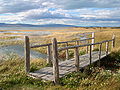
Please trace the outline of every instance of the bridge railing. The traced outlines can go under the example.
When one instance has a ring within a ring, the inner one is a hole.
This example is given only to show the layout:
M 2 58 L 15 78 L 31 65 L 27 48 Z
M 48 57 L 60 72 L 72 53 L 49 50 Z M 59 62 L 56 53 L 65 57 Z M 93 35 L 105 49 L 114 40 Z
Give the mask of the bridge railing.
M 25 62 L 26 72 L 29 72 L 30 70 L 30 49 L 33 48 L 46 47 L 47 47 L 47 62 L 48 64 L 52 64 L 52 47 L 51 49 L 52 43 L 45 44 L 37 45 L 30 46 L 30 41 L 28 36 L 25 36 L 25 45 L 24 43 L 25 47 L 24 45 L 25 49 Z M 95 35 L 94 34 L 96 33 L 93 32 L 91 32 L 88 34 L 87 35 L 91 34 L 92 37 L 80 40 L 65 41 L 63 42 L 57 42 L 57 46 L 59 44 L 66 44 L 66 47 L 70 46 L 69 45 L 69 43 L 74 42 L 78 45 L 79 45 L 79 42 L 84 41 L 85 41 L 89 42 L 91 39 L 92 42 L 90 43 L 94 43 L 95 39 Z M 67 48 L 66 50 L 66 58 L 68 61 L 69 57 L 69 52 Z M 88 53 L 88 48 L 86 49 L 87 51 Z
M 59 79 L 59 65 L 58 56 L 58 52 L 63 50 L 74 49 L 75 64 L 75 70 L 78 71 L 79 71 L 79 49 L 77 48 L 88 46 L 90 47 L 89 55 L 90 65 L 92 62 L 92 46 L 95 45 L 99 45 L 99 63 L 100 65 L 101 54 L 102 48 L 102 44 L 105 43 L 106 43 L 106 57 L 109 53 L 109 43 L 112 42 L 112 45 L 111 45 L 113 49 L 115 46 L 115 36 L 114 34 L 111 40 L 105 40 L 100 42 L 88 44 L 80 45 L 71 46 L 60 48 L 57 47 L 57 41 L 55 37 L 52 41 L 52 47 L 53 51 L 52 49 L 53 53 L 53 68 L 54 82 L 57 83 L 58 83 Z
M 111 40 L 107 40 L 100 42 L 95 43 L 94 41 L 95 37 L 94 33 L 92 33 L 92 37 L 90 38 L 85 39 L 81 40 L 66 41 L 64 42 L 57 42 L 56 38 L 54 38 L 52 39 L 52 43 L 39 45 L 30 46 L 29 37 L 27 36 L 25 36 L 25 70 L 28 74 L 30 71 L 30 48 L 36 48 L 45 46 L 49 47 L 47 49 L 47 54 L 48 56 L 47 61 L 48 63 L 52 63 L 53 65 L 53 69 L 54 81 L 56 83 L 58 83 L 59 79 L 59 68 L 58 53 L 59 51 L 66 50 L 66 57 L 68 60 L 69 56 L 69 51 L 67 50 L 71 49 L 74 49 L 75 65 L 76 71 L 80 70 L 79 69 L 79 49 L 77 48 L 81 47 L 85 47 L 89 48 L 88 47 L 90 48 L 89 52 L 90 58 L 89 56 L 90 63 L 91 65 L 92 59 L 92 54 L 93 46 L 95 45 L 99 45 L 99 61 L 101 58 L 101 54 L 102 44 L 105 43 L 106 43 L 106 55 L 108 55 L 109 42 L 112 42 L 112 48 L 115 47 L 115 36 L 114 34 Z M 92 42 L 87 44 L 79 45 L 79 41 L 85 41 L 88 40 L 92 40 Z M 68 46 L 69 41 L 70 42 L 75 42 L 78 44 L 74 46 Z M 58 48 L 58 44 L 63 44 L 61 43 L 66 43 L 66 47 L 64 47 Z M 52 62 L 51 61 L 52 58 Z

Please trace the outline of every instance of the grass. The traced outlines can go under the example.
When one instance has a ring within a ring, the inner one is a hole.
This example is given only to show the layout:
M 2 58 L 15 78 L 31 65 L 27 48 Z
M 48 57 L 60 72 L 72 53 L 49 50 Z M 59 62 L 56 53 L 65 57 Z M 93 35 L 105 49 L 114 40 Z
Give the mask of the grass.
M 107 64 L 103 62 L 103 63 L 101 67 L 95 67 L 87 68 L 82 72 L 75 72 L 71 73 L 60 79 L 60 85 L 54 86 L 55 85 L 51 82 L 45 82 L 39 79 L 35 79 L 28 77 L 24 71 L 24 63 L 23 58 L 17 57 L 19 56 L 13 55 L 15 56 L 8 59 L 9 60 L 0 63 L 0 88 L 4 89 L 15 90 L 36 90 L 94 90 L 92 89 L 99 90 L 107 90 L 105 89 L 112 90 L 119 90 L 120 88 L 120 70 L 119 68 L 115 68 L 115 66 L 119 66 L 120 58 L 120 49 L 115 52 L 114 52 L 107 58 L 109 62 L 107 62 Z M 45 63 L 44 60 L 33 60 L 31 63 L 31 69 L 34 70 L 41 69 L 39 68 L 45 67 Z M 110 65 L 111 61 L 113 62 L 112 67 L 112 69 Z M 113 59 L 114 57 L 114 61 Z M 116 57 L 118 58 L 115 58 Z
M 46 43 L 51 42 L 51 38 L 54 37 L 56 37 L 58 41 L 67 41 L 72 39 L 73 40 L 77 38 L 73 37 L 76 35 L 74 34 L 82 33 L 81 31 L 85 29 L 84 33 L 85 32 L 89 32 L 96 31 L 97 29 L 100 31 L 105 31 L 103 32 L 96 33 L 96 42 L 108 39 L 111 39 L 111 37 L 113 33 L 117 36 L 116 39 L 116 49 L 112 50 L 112 51 L 111 55 L 106 58 L 103 59 L 101 63 L 102 66 L 100 67 L 95 67 L 96 65 L 95 63 L 93 68 L 92 66 L 89 70 L 88 66 L 83 72 L 75 72 L 71 73 L 60 79 L 60 85 L 56 85 L 56 87 L 53 82 L 47 81 L 46 82 L 40 79 L 34 79 L 30 77 L 28 77 L 26 73 L 24 71 L 24 58 L 18 57 L 18 56 L 14 54 L 10 54 L 8 57 L 4 58 L 3 59 L 0 63 L 0 89 L 16 90 L 107 90 L 105 89 L 112 90 L 120 90 L 120 47 L 119 49 L 120 43 L 120 31 L 119 29 L 103 28 L 102 29 L 98 28 L 74 28 L 73 30 L 77 31 L 76 32 L 72 32 L 72 31 L 67 33 L 65 32 L 56 32 L 51 35 L 47 36 L 39 37 L 30 37 L 30 42 L 32 43 L 39 42 L 36 44 Z M 31 61 L 31 72 L 47 66 L 45 60 L 40 59 L 36 59 Z M 37 50 L 43 53 L 46 53 L 46 48 L 39 48 L 35 50 Z M 79 54 L 82 55 L 86 53 L 84 49 L 85 48 L 80 48 L 80 50 Z M 61 58 L 65 58 L 65 51 L 61 52 L 59 57 Z M 73 57 L 74 53 L 74 51 L 72 50 L 70 50 L 70 57 Z M 94 51 L 98 51 L 98 46 L 96 46 Z M 60 45 L 60 47 L 66 46 L 64 45 Z M 47 39 L 42 39 L 45 38 Z M 72 45 L 74 44 L 69 44 Z M 104 47 L 105 49 L 105 44 Z

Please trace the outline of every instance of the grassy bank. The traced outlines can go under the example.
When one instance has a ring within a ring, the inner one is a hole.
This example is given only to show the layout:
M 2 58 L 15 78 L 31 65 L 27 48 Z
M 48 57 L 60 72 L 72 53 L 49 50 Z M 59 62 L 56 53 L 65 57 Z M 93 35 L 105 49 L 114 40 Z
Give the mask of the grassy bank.
M 120 49 L 117 49 L 112 52 L 110 56 L 104 59 L 103 60 L 101 64 L 103 65 L 100 67 L 91 67 L 90 69 L 86 68 L 83 72 L 75 72 L 68 75 L 60 79 L 60 85 L 54 86 L 55 85 L 51 82 L 45 82 L 39 79 L 34 79 L 27 76 L 24 71 L 24 63 L 23 58 L 17 57 L 19 56 L 13 55 L 9 56 L 6 61 L 1 61 L 0 66 L 0 88 L 5 89 L 14 90 L 18 89 L 17 90 L 54 90 L 91 90 L 95 89 L 98 90 L 107 90 L 105 89 L 112 90 L 119 90 L 120 88 L 120 63 Z M 39 59 L 37 60 L 32 60 L 31 65 L 31 71 L 33 71 L 41 68 L 46 66 L 46 62 L 43 60 Z M 103 61 L 107 60 L 107 63 Z

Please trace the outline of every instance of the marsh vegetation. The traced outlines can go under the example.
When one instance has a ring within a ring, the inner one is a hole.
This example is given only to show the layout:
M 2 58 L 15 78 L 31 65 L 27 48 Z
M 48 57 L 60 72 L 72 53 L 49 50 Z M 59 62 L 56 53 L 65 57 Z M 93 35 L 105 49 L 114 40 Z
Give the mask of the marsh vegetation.
M 58 41 L 66 41 L 78 39 L 80 38 L 76 38 L 76 35 L 80 33 L 89 32 L 96 32 L 95 41 L 96 42 L 113 38 L 111 37 L 114 33 L 116 36 L 116 48 L 112 50 L 111 49 L 112 53 L 109 56 L 103 59 L 102 58 L 101 67 L 97 67 L 94 63 L 90 69 L 87 66 L 86 69 L 81 72 L 76 72 L 69 74 L 64 77 L 60 79 L 60 85 L 56 85 L 56 87 L 53 82 L 47 81 L 46 82 L 40 79 L 34 79 L 30 77 L 28 77 L 24 71 L 24 57 L 21 57 L 15 54 L 10 54 L 6 57 L 1 59 L 0 64 L 0 89 L 16 90 L 16 88 L 19 90 L 94 90 L 92 89 L 99 90 L 107 90 L 105 89 L 112 90 L 119 90 L 120 88 L 120 42 L 120 29 L 104 28 L 74 28 L 70 30 L 65 30 L 58 32 L 53 31 L 51 35 L 43 36 L 30 36 L 30 42 L 35 45 L 40 44 L 44 44 L 49 43 L 51 42 L 51 38 L 56 37 Z M 36 58 L 38 59 L 32 59 L 31 64 L 31 71 L 34 71 L 47 66 L 46 61 L 47 60 Z M 4 46 L 7 45 L 23 45 L 24 41 L 23 40 L 19 42 L 10 42 L 0 43 L 0 45 Z M 46 52 L 46 48 L 40 48 L 36 49 L 33 50 L 35 50 L 45 54 Z M 64 58 L 65 56 L 65 52 L 61 52 L 59 57 Z M 7 40 L 17 38 L 19 38 L 17 37 L 11 38 L 13 37 L 8 37 L 10 38 L 3 38 L 1 39 Z M 79 49 L 81 50 L 80 53 L 81 55 L 85 53 L 84 48 Z M 70 52 L 70 56 L 73 57 L 73 51 L 71 50 Z M 65 44 L 61 45 L 58 47 L 62 47 L 66 45 L 63 45 Z M 95 50 L 98 50 L 98 48 L 96 45 Z M 21 37 L 18 37 L 20 38 L 24 39 L 23 36 Z M 72 43 L 69 45 L 73 45 L 73 43 Z

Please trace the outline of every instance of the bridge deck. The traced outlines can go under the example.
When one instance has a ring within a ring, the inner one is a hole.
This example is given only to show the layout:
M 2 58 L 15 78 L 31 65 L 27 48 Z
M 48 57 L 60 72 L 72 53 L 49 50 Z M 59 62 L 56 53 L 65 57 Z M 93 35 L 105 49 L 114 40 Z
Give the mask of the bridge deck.
M 41 79 L 53 81 L 54 80 L 53 77 L 54 79 L 53 72 L 53 68 L 51 67 L 47 67 L 43 68 L 39 70 L 34 72 L 30 72 L 29 75 L 30 76 L 34 77 L 35 78 L 41 78 Z M 59 63 L 59 77 L 63 77 L 65 75 L 74 71 L 75 71 L 75 63 L 74 65 L 75 62 L 74 57 L 73 59 L 67 60 L 60 62 Z M 80 60 L 80 65 L 79 63 L 80 67 L 81 68 L 87 66 L 90 64 L 89 55 L 90 54 L 87 54 L 79 56 Z M 93 53 L 92 51 L 92 63 L 93 63 L 99 60 L 99 52 L 98 51 L 94 51 Z M 106 57 L 105 52 L 102 51 L 101 54 L 101 58 L 105 57 L 105 55 Z

